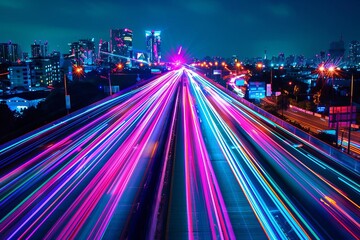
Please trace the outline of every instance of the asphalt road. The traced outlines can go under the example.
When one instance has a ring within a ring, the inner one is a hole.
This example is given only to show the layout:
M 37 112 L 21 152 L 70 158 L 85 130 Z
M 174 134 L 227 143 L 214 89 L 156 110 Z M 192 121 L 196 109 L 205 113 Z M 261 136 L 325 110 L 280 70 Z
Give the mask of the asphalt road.
M 112 97 L 68 116 L 0 147 L 0 229 L 3 239 L 12 238 L 109 239 L 127 238 L 132 239 L 154 238 L 185 239 L 285 239 L 356 239 L 360 234 L 360 197 L 359 174 L 340 165 L 325 152 L 305 142 L 225 94 L 203 77 L 192 70 L 183 68 L 168 73 L 132 90 Z

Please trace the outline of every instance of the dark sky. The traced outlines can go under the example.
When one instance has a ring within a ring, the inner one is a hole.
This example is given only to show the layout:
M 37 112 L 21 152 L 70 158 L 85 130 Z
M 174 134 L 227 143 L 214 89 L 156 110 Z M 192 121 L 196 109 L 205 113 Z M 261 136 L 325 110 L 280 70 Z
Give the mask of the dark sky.
M 63 53 L 67 52 L 67 43 L 83 38 L 95 38 L 96 43 L 100 39 L 109 40 L 109 28 L 129 28 L 133 30 L 134 38 L 134 49 L 145 50 L 145 30 L 162 30 L 163 56 L 181 46 L 193 57 L 216 56 L 229 57 L 236 53 L 240 58 L 262 56 L 266 48 L 269 56 L 276 55 L 280 52 L 287 54 L 303 54 L 310 57 L 322 50 L 327 50 L 331 41 L 338 40 L 342 35 L 346 45 L 350 40 L 360 40 L 360 0 L 228 0 L 117 0 L 64 0 L 60 1 L 42 0 L 0 0 L 0 17 L 1 25 L 0 42 L 6 42 L 10 40 L 15 43 L 19 43 L 24 51 L 29 51 L 30 45 L 35 40 L 48 40 L 50 50 L 59 50 Z

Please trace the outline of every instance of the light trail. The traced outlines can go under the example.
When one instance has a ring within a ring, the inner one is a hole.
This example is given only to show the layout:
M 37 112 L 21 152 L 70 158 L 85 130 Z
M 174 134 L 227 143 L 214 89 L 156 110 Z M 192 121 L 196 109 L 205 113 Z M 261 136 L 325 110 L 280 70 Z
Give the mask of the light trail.
M 325 177 L 317 173 L 303 163 L 298 157 L 294 155 L 299 153 L 298 149 L 291 146 L 291 151 L 295 151 L 295 154 L 290 153 L 287 146 L 288 142 L 266 127 L 256 119 L 249 116 L 249 114 L 238 108 L 241 104 L 234 100 L 230 100 L 225 96 L 218 97 L 220 91 L 196 74 L 191 73 L 197 80 L 207 87 L 211 97 L 215 98 L 214 103 L 235 121 L 239 123 L 241 127 L 252 140 L 259 151 L 264 152 L 264 155 L 277 171 L 281 172 L 292 185 L 296 185 L 299 191 L 299 187 L 312 198 L 311 204 L 315 204 L 329 214 L 341 225 L 346 226 L 346 230 L 353 238 L 359 233 L 359 207 L 355 199 L 351 199 L 347 196 Z M 316 235 L 316 233 L 312 230 L 317 228 L 311 225 L 296 209 L 294 203 L 290 203 L 287 197 L 285 200 L 292 212 L 295 211 L 295 215 L 302 224 L 307 227 L 309 232 Z M 331 193 L 333 198 L 337 199 L 338 205 L 342 202 L 337 211 L 333 208 L 330 210 L 322 207 L 320 200 Z M 338 175 L 346 177 L 326 164 L 329 169 L 333 172 L 336 177 Z M 252 160 L 256 165 L 261 166 L 261 162 L 254 159 Z M 237 132 L 237 129 L 233 127 L 231 132 Z M 278 142 L 287 143 L 281 146 Z M 284 193 L 281 193 L 282 198 L 284 198 Z M 301 151 L 302 157 L 306 157 Z M 271 179 L 271 185 L 275 184 Z M 251 122 L 247 121 L 251 118 Z M 279 192 L 279 187 L 276 191 Z M 279 139 L 279 141 L 274 140 Z
M 129 99 L 123 103 L 114 107 L 96 120 L 84 126 L 61 141 L 52 145 L 43 152 L 1 177 L 1 205 L 2 209 L 10 205 L 25 190 L 30 192 L 27 198 L 20 202 L 9 212 L 2 216 L 0 229 L 2 233 L 8 232 L 8 237 L 31 237 L 46 229 L 51 216 L 59 219 L 51 227 L 46 236 L 50 238 L 55 237 L 72 238 L 85 233 L 96 238 L 105 233 L 116 207 L 123 196 L 124 191 L 130 180 L 134 181 L 134 173 L 141 170 L 146 163 L 138 164 L 143 159 L 147 159 L 150 144 L 149 140 L 155 133 L 154 129 L 159 125 L 160 118 L 166 115 L 165 109 L 169 109 L 169 102 L 172 97 L 178 83 L 180 72 L 175 72 L 148 84 L 148 88 L 138 91 Z M 99 219 L 93 222 L 93 230 L 89 232 L 88 226 L 84 225 L 91 219 Z M 94 214 L 95 208 L 103 208 L 102 214 L 98 215 Z M 95 126 L 104 121 L 108 123 L 99 129 Z M 59 213 L 65 204 L 67 210 L 58 217 Z M 74 198 L 73 203 L 66 203 L 70 197 Z M 104 199 L 108 199 L 109 203 L 104 205 Z M 65 145 L 70 140 L 75 144 Z M 36 184 L 40 184 L 38 188 L 32 189 Z M 132 150 L 137 146 L 136 153 Z M 81 191 L 79 195 L 74 192 Z
M 236 177 L 239 184 L 247 197 L 247 198 L 267 234 L 269 238 L 284 238 L 286 236 L 281 227 L 281 224 L 272 217 L 272 213 L 275 209 L 273 205 L 267 203 L 271 201 L 277 206 L 276 208 L 293 228 L 299 236 L 297 237 L 307 238 L 306 232 L 299 227 L 297 221 L 291 215 L 291 214 L 284 204 L 272 188 L 270 184 L 263 175 L 252 162 L 256 161 L 255 157 L 249 151 L 245 149 L 242 142 L 233 132 L 216 111 L 209 101 L 206 98 L 194 79 L 192 77 L 193 85 L 195 86 L 197 99 L 199 99 L 202 103 L 201 105 L 205 112 L 211 122 L 210 126 L 212 127 L 223 152 Z M 229 103 L 220 98 L 217 98 L 217 103 Z M 250 172 L 240 163 L 241 161 L 245 163 L 250 170 Z M 226 137 L 230 140 L 231 144 L 226 144 Z M 269 199 L 265 198 L 264 190 L 267 193 Z M 213 97 L 218 97 L 213 93 L 209 93 Z M 230 146 L 236 146 L 236 149 L 231 149 Z M 254 178 L 258 180 L 259 184 L 255 183 Z M 216 119 L 211 119 L 212 114 Z M 241 159 L 240 159 L 236 156 L 241 156 Z M 224 109 L 228 109 L 227 105 Z M 225 131 L 225 135 L 221 134 Z M 262 187 L 264 191 L 260 191 Z M 250 175 L 254 174 L 254 177 Z
M 182 68 L 163 75 L 143 85 L 88 107 L 0 147 L 0 229 L 3 239 L 39 238 L 76 239 L 162 238 L 217 239 L 253 238 L 286 239 L 321 239 L 325 238 L 356 239 L 360 234 L 360 195 L 359 174 L 332 165 L 336 160 L 307 143 L 223 92 L 192 70 Z
M 202 137 L 199 123 L 194 112 L 194 106 L 189 89 L 189 82 L 184 79 L 183 98 L 183 110 L 184 132 L 185 160 L 186 193 L 188 216 L 189 239 L 198 238 L 192 234 L 200 231 L 196 223 L 202 219 L 200 215 L 204 207 L 207 214 L 207 219 L 211 234 L 211 238 L 234 239 L 234 235 L 231 223 L 227 214 L 226 207 L 223 199 L 213 170 L 210 161 L 203 138 Z M 199 205 L 202 201 L 205 205 Z

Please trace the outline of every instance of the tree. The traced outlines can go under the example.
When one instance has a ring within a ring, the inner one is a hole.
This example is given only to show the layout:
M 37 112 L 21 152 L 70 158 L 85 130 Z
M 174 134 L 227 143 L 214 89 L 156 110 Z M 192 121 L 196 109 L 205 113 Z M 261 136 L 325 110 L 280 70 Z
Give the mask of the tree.
M 295 85 L 294 88 L 293 93 L 295 97 L 296 101 L 297 103 L 298 101 L 298 97 L 300 93 L 300 86 L 299 85 Z
M 317 92 L 313 95 L 313 101 L 315 105 L 319 105 L 320 103 L 321 91 Z

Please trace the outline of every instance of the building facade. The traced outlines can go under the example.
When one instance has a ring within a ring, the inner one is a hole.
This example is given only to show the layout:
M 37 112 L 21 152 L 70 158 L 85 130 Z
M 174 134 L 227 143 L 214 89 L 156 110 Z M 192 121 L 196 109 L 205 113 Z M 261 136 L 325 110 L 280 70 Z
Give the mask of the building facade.
M 359 66 L 360 64 L 360 42 L 358 41 L 351 41 L 349 44 L 349 60 L 351 64 L 355 66 Z
M 31 87 L 47 87 L 52 85 L 52 80 L 53 82 L 52 75 L 52 66 L 51 62 L 49 58 L 33 58 L 30 63 L 29 61 L 30 66 L 31 80 Z
M 14 65 L 9 67 L 8 70 L 9 72 L 8 77 L 10 81 L 10 89 L 12 90 L 27 91 L 31 88 L 31 79 L 30 68 L 29 63 L 22 62 L 24 63 Z
M 47 41 L 43 43 L 41 41 L 37 43 L 37 41 L 35 41 L 31 46 L 31 54 L 32 58 L 47 57 L 48 55 L 48 43 Z
M 80 39 L 79 41 L 73 42 L 68 44 L 70 48 L 69 53 L 70 51 L 70 56 L 73 60 L 73 64 L 80 65 L 91 65 L 95 64 L 95 44 L 94 39 Z
M 18 61 L 20 59 L 19 48 L 18 44 L 13 44 L 11 41 L 7 43 L 0 43 L 0 63 L 9 63 Z
M 132 30 L 126 28 L 124 29 L 111 29 L 110 32 L 110 52 L 112 55 L 113 53 L 112 58 L 118 61 L 125 62 L 129 59 L 133 58 L 133 34 Z
M 148 61 L 151 63 L 159 63 L 161 60 L 161 31 L 157 31 L 151 30 L 153 31 L 145 31 L 146 39 L 146 44 L 148 56 Z

